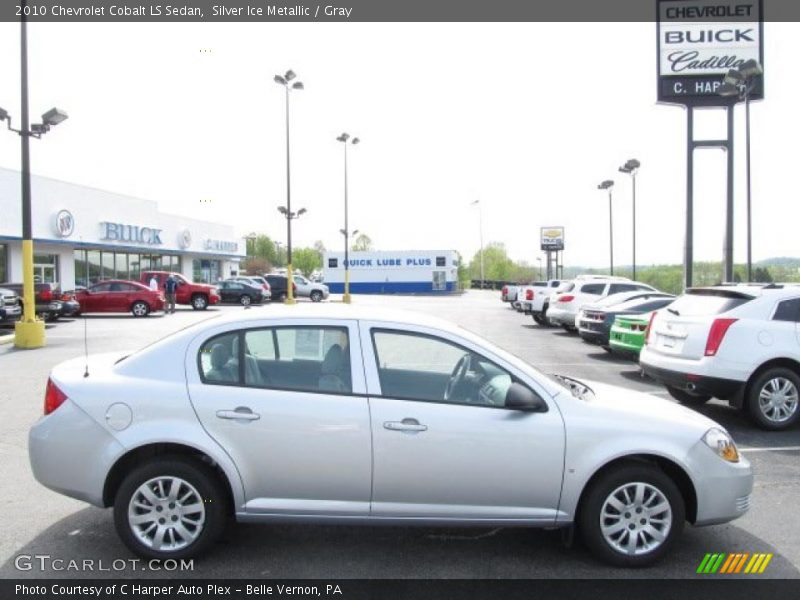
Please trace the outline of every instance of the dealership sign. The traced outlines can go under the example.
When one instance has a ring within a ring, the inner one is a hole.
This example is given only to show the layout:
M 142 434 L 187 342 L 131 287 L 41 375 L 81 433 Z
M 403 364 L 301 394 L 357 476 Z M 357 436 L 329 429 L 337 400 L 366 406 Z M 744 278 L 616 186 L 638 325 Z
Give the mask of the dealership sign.
M 763 0 L 657 0 L 658 68 L 658 101 L 693 106 L 722 106 L 730 104 L 731 99 L 720 96 L 717 91 L 729 69 L 737 69 L 743 62 L 753 59 L 763 65 Z M 750 94 L 750 99 L 763 99 L 763 76 Z
M 541 227 L 541 250 L 546 251 L 559 251 L 564 249 L 564 227 Z
M 100 239 L 112 241 L 136 243 L 150 245 L 160 245 L 163 243 L 160 236 L 163 229 L 151 228 L 119 223 L 107 222 L 100 223 L 103 232 Z

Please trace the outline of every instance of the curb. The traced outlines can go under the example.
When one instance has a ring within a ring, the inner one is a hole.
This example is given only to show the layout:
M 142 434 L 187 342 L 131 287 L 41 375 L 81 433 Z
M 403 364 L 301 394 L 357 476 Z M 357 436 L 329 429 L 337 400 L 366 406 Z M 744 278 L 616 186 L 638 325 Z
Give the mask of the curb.
M 9 343 L 13 343 L 15 336 L 14 334 L 9 334 L 11 335 L 6 335 L 0 336 L 0 345 Z

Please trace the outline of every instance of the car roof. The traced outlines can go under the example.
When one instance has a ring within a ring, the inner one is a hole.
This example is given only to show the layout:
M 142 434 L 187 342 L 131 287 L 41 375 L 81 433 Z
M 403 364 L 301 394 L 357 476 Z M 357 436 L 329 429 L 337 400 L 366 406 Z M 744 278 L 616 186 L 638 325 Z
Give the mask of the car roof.
M 714 295 L 732 297 L 746 297 L 755 298 L 767 296 L 773 298 L 795 297 L 800 296 L 800 285 L 790 283 L 788 284 L 770 284 L 766 285 L 752 284 L 728 284 L 709 286 L 693 287 L 686 290 L 686 294 L 699 295 Z

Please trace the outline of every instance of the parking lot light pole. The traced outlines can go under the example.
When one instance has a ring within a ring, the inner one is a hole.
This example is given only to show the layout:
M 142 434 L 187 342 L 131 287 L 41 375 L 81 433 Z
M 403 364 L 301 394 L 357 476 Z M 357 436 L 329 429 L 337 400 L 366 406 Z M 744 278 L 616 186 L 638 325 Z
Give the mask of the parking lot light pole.
M 350 235 L 349 231 L 348 210 L 348 169 L 347 152 L 348 142 L 353 145 L 357 145 L 361 140 L 357 137 L 351 138 L 348 133 L 343 133 L 335 139 L 342 143 L 344 148 L 344 229 L 342 231 L 344 238 L 344 256 L 345 266 L 343 303 L 351 303 L 351 298 L 349 288 L 349 241 Z
M 16 347 L 30 349 L 43 347 L 46 343 L 44 322 L 36 319 L 35 304 L 35 295 L 33 271 L 33 254 L 31 184 L 29 139 L 33 137 L 39 139 L 53 127 L 67 119 L 67 113 L 54 107 L 42 115 L 42 123 L 30 124 L 29 118 L 26 20 L 24 13 L 27 2 L 23 0 L 20 36 L 21 76 L 21 124 L 19 129 L 12 127 L 12 120 L 7 111 L 0 107 L 0 122 L 5 121 L 9 130 L 19 135 L 21 139 L 21 182 L 22 228 L 23 282 L 23 319 L 15 325 L 15 336 L 14 341 Z
M 477 206 L 479 213 L 479 228 L 480 250 L 479 258 L 480 262 L 480 281 L 481 279 L 480 289 L 485 289 L 484 256 L 483 230 L 482 223 L 482 207 L 479 199 L 472 202 L 470 206 Z
M 630 175 L 632 182 L 632 240 L 632 279 L 636 281 L 636 177 L 638 170 L 641 165 L 637 159 L 629 159 L 623 166 L 619 167 L 619 171 Z
M 608 190 L 609 206 L 609 229 L 610 235 L 609 239 L 610 243 L 610 275 L 614 276 L 613 245 L 613 225 L 612 202 L 612 189 L 614 185 L 614 180 L 605 180 L 598 185 L 598 189 L 603 190 Z
M 286 141 L 286 184 L 287 196 L 286 207 L 280 207 L 279 210 L 287 217 L 287 293 L 286 304 L 295 304 L 293 291 L 292 262 L 291 223 L 292 219 L 300 216 L 306 209 L 293 213 L 291 209 L 290 162 L 290 134 L 289 103 L 290 91 L 295 90 L 304 90 L 304 84 L 298 81 L 292 82 L 297 76 L 292 70 L 288 70 L 283 76 L 279 75 L 274 75 L 274 81 L 284 87 L 285 91 Z
M 538 278 L 541 282 L 542 278 L 542 259 L 541 257 L 537 257 L 536 259 L 538 263 Z
M 745 104 L 746 185 L 747 252 L 747 281 L 752 283 L 752 237 L 751 214 L 751 156 L 750 133 L 750 95 L 764 71 L 757 60 L 750 59 L 741 64 L 739 68 L 729 70 L 719 88 L 718 93 L 723 96 L 734 97 Z

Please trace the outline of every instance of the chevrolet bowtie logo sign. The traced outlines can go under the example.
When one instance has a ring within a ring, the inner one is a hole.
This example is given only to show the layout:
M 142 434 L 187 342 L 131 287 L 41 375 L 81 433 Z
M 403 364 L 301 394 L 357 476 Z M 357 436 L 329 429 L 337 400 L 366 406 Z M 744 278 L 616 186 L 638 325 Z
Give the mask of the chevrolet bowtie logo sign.
M 759 574 L 764 573 L 773 556 L 773 553 L 707 553 L 696 570 L 697 574 Z

